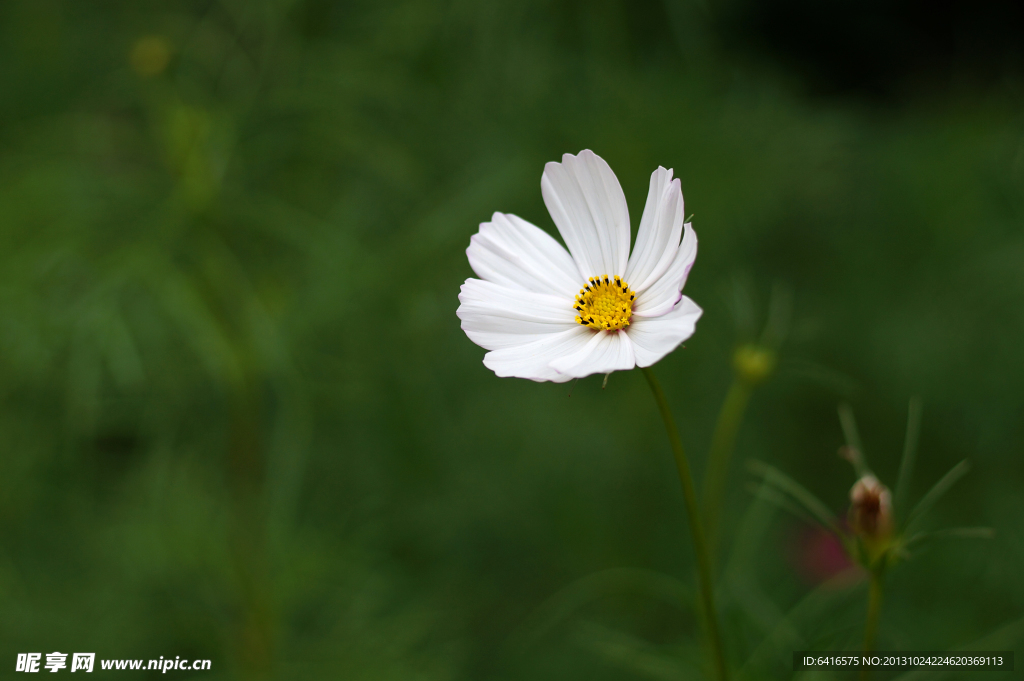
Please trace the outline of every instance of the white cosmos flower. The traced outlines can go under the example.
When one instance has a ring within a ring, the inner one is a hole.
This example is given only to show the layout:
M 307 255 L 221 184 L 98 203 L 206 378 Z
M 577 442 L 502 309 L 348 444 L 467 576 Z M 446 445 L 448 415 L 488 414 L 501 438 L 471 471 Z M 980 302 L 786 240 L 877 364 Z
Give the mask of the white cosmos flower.
M 482 362 L 498 376 L 561 382 L 590 375 L 653 365 L 693 334 L 702 310 L 681 292 L 696 256 L 697 238 L 689 223 L 684 225 L 683 199 L 679 180 L 672 178 L 673 171 L 659 167 L 651 176 L 649 192 L 632 254 L 630 250 L 631 230 L 625 198 L 618 181 L 608 164 L 593 152 L 586 150 L 546 164 L 541 184 L 544 202 L 569 251 L 538 227 L 514 215 L 497 213 L 473 236 L 467 252 L 470 264 L 480 279 L 468 278 L 461 289 L 458 314 L 468 338 L 489 351 Z

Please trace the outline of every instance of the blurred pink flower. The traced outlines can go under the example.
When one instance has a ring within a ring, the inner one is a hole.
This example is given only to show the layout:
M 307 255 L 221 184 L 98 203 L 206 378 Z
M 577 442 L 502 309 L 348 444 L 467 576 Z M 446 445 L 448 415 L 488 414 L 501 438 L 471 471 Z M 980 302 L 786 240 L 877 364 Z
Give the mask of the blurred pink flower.
M 806 582 L 815 585 L 838 577 L 844 573 L 848 574 L 850 582 L 857 581 L 860 577 L 859 571 L 849 557 L 841 541 L 835 534 L 817 526 L 805 526 L 800 528 L 791 544 L 790 559 L 800 577 Z

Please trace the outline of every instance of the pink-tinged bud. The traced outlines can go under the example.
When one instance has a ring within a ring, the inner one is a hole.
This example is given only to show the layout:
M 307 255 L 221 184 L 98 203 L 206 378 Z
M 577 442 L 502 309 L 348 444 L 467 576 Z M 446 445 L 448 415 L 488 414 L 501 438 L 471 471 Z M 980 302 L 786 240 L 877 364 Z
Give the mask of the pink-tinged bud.
M 872 475 L 864 475 L 855 484 L 850 492 L 851 505 L 849 513 L 849 525 L 854 532 L 870 543 L 887 540 L 892 531 L 892 516 L 891 495 L 888 489 Z

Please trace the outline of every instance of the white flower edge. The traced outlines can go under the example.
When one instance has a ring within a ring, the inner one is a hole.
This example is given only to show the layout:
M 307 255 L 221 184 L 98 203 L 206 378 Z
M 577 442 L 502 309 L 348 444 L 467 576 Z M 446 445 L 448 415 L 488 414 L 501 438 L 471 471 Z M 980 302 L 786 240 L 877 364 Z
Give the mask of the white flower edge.
M 498 376 L 561 382 L 590 375 L 653 365 L 692 335 L 703 310 L 681 293 L 697 253 L 697 237 L 690 224 L 683 224 L 683 199 L 679 180 L 672 178 L 673 172 L 660 167 L 652 173 L 649 192 L 633 251 L 629 253 L 630 233 L 628 210 L 619 182 L 605 161 L 589 150 L 547 164 L 541 182 L 543 198 L 569 251 L 542 229 L 514 215 L 495 213 L 472 238 L 467 253 L 471 267 L 480 279 L 468 278 L 460 291 L 458 314 L 468 338 L 488 350 L 483 363 Z M 619 331 L 594 330 L 575 323 L 574 296 L 591 276 L 623 276 L 637 295 L 630 324 Z

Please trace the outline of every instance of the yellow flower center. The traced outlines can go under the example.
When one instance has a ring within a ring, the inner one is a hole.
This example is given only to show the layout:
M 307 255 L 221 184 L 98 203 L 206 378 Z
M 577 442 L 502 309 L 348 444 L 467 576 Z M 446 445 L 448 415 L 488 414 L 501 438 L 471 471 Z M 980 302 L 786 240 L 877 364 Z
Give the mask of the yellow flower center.
M 611 278 L 607 275 L 590 278 L 588 283 L 575 298 L 574 308 L 579 313 L 575 320 L 579 324 L 596 329 L 617 330 L 629 326 L 635 294 L 619 276 Z

